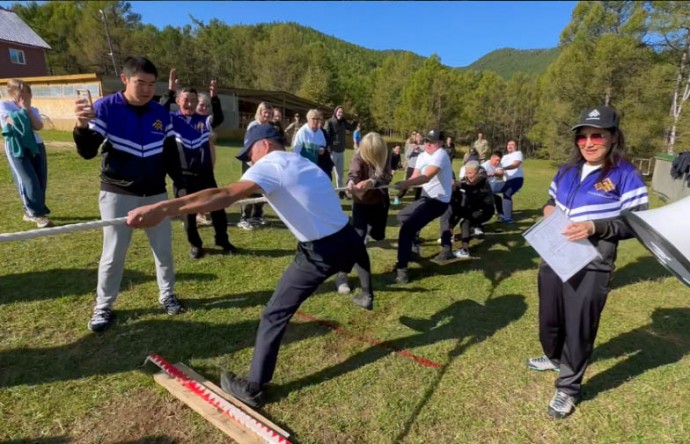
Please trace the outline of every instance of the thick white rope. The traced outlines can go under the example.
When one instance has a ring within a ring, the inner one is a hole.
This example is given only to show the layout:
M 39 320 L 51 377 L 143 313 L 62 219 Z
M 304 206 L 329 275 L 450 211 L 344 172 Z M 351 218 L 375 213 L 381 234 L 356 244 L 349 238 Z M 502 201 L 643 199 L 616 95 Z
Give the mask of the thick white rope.
M 109 226 L 121 225 L 126 222 L 127 216 L 109 220 L 101 220 L 40 229 L 29 230 L 24 232 L 6 233 L 0 234 L 0 243 L 5 242 L 21 240 L 25 240 L 42 237 L 70 233 L 89 230 Z M 245 199 L 234 202 L 231 206 L 238 205 L 248 205 L 268 202 L 265 197 Z M 387 185 L 376 188 L 380 189 L 385 189 L 393 186 Z M 348 188 L 336 188 L 335 191 L 346 191 Z

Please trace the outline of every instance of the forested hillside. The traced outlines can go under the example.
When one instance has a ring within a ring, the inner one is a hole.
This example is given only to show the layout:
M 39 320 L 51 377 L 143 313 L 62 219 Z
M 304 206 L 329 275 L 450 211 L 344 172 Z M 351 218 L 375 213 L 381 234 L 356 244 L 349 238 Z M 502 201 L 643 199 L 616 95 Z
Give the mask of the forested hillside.
M 469 143 L 482 130 L 493 147 L 503 148 L 508 139 L 515 139 L 527 154 L 562 159 L 571 146 L 569 128 L 584 108 L 607 103 L 620 111 L 629 151 L 635 156 L 648 156 L 655 152 L 688 149 L 689 109 L 683 110 L 683 100 L 690 97 L 688 50 L 690 43 L 690 2 L 581 1 L 573 12 L 571 22 L 562 32 L 559 49 L 528 51 L 504 49 L 493 52 L 467 68 L 448 68 L 436 54 L 426 59 L 407 51 L 376 51 L 363 48 L 294 23 L 277 23 L 232 27 L 216 19 L 204 24 L 192 18 L 190 25 L 160 29 L 143 22 L 126 1 L 63 1 L 14 4 L 13 9 L 53 47 L 48 59 L 55 75 L 89 72 L 113 73 L 101 10 L 107 20 L 118 65 L 129 54 L 144 54 L 154 61 L 165 79 L 170 68 L 175 66 L 182 83 L 201 86 L 216 78 L 220 86 L 282 90 L 323 103 L 328 108 L 340 103 L 361 119 L 364 129 L 405 134 L 412 130 L 437 126 L 450 132 L 462 143 Z
M 521 50 L 509 48 L 504 48 L 490 52 L 467 67 L 470 69 L 491 71 L 499 75 L 505 79 L 511 78 L 515 73 L 520 72 L 525 73 L 531 76 L 537 76 L 543 74 L 551 63 L 555 61 L 559 54 L 558 48 L 530 50 Z

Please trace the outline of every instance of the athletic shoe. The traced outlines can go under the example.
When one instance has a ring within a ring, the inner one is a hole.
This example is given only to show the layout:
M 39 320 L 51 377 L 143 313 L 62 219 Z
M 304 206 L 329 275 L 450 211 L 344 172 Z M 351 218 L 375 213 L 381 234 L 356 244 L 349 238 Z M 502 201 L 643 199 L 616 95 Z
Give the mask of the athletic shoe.
M 399 197 L 396 196 L 393 201 L 392 204 L 395 206 L 400 205 L 400 201 Z
M 217 246 L 221 248 L 223 253 L 227 255 L 237 254 L 237 248 L 232 244 L 228 241 L 227 241 L 223 243 L 216 243 L 216 247 Z
M 164 309 L 168 315 L 174 315 L 186 312 L 186 310 L 181 304 L 175 295 L 171 294 L 163 299 L 161 303 L 163 305 Z
M 250 231 L 254 229 L 254 226 L 247 220 L 242 219 L 236 226 L 245 230 Z
M 254 217 L 249 221 L 252 226 L 262 226 L 266 224 L 266 220 L 262 217 Z
M 513 224 L 514 222 L 515 221 L 511 218 L 506 218 L 504 217 L 502 221 L 502 223 L 507 224 Z
M 201 214 L 197 214 L 196 216 L 196 220 L 197 226 L 210 226 L 212 225 L 212 221 L 205 216 L 207 215 Z
M 222 372 L 220 380 L 221 388 L 250 407 L 257 408 L 263 404 L 263 393 L 259 384 L 250 382 L 245 378 L 238 377 L 232 373 L 228 372 Z
M 451 260 L 456 258 L 456 257 L 452 251 L 451 247 L 447 246 L 445 246 L 440 253 L 436 256 L 435 256 L 434 260 L 439 261 L 446 261 Z
M 93 332 L 99 333 L 107 329 L 112 323 L 114 319 L 114 316 L 110 308 L 102 308 L 100 309 L 94 309 L 92 317 L 88 323 L 88 329 Z
M 38 228 L 43 228 L 52 227 L 53 225 L 52 221 L 46 217 L 44 216 L 39 216 L 34 218 L 34 220 Z
M 400 284 L 406 284 L 409 282 L 409 278 L 407 268 L 396 268 L 396 270 L 395 283 Z
M 23 215 L 23 221 L 28 222 L 35 222 L 35 218 L 25 213 Z
M 364 293 L 362 292 L 352 297 L 352 301 L 357 305 L 367 310 L 373 310 L 373 296 L 369 293 Z
M 466 248 L 462 248 L 453 253 L 453 255 L 457 258 L 466 259 L 470 258 L 470 254 L 468 249 Z
M 335 285 L 337 290 L 339 294 L 348 294 L 351 292 L 351 288 L 349 286 L 348 281 L 347 274 L 342 272 L 336 273 L 335 281 Z
M 562 419 L 573 413 L 577 399 L 576 397 L 569 395 L 561 391 L 557 390 L 555 394 L 549 403 L 548 408 L 548 415 L 556 419 Z
M 499 222 L 503 222 L 504 220 L 504 216 L 502 214 L 498 214 L 497 217 L 497 221 Z
M 546 356 L 545 355 L 535 358 L 531 358 L 527 359 L 526 364 L 529 369 L 537 371 L 559 371 L 559 367 L 558 363 L 551 360 Z
M 191 259 L 198 259 L 202 258 L 205 254 L 203 248 L 199 247 L 192 247 L 190 251 L 189 256 Z
M 483 236 L 485 234 L 483 230 L 479 227 L 475 227 L 473 233 L 476 236 Z

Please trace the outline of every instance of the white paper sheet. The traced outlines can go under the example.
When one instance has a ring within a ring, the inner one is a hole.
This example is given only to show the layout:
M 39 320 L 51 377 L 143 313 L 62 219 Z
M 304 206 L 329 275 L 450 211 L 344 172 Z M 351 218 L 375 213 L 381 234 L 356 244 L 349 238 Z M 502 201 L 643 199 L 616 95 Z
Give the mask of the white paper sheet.
M 544 218 L 522 234 L 527 241 L 560 278 L 564 283 L 593 260 L 600 256 L 593 244 L 587 239 L 576 241 L 569 241 L 562 233 L 571 222 L 568 217 L 557 207 L 549 216 Z

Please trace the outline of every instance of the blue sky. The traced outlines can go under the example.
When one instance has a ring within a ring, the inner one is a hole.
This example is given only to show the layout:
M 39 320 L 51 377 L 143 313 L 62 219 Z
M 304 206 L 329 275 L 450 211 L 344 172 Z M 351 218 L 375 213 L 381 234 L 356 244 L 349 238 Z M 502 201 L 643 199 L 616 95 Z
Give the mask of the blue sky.
M 576 2 L 398 2 L 378 1 L 356 2 L 347 1 L 329 2 L 312 2 L 264 1 L 254 2 L 232 1 L 131 1 L 134 11 L 142 15 L 142 21 L 162 28 L 167 25 L 180 26 L 191 23 L 189 14 L 206 23 L 215 17 L 228 24 L 250 24 L 291 21 L 313 28 L 321 32 L 370 49 L 404 49 L 426 57 L 437 52 L 443 64 L 454 67 L 466 66 L 493 50 L 502 48 L 531 49 L 551 48 L 557 46 L 560 33 L 569 22 Z M 16 2 L 0 1 L 0 5 L 8 6 Z

